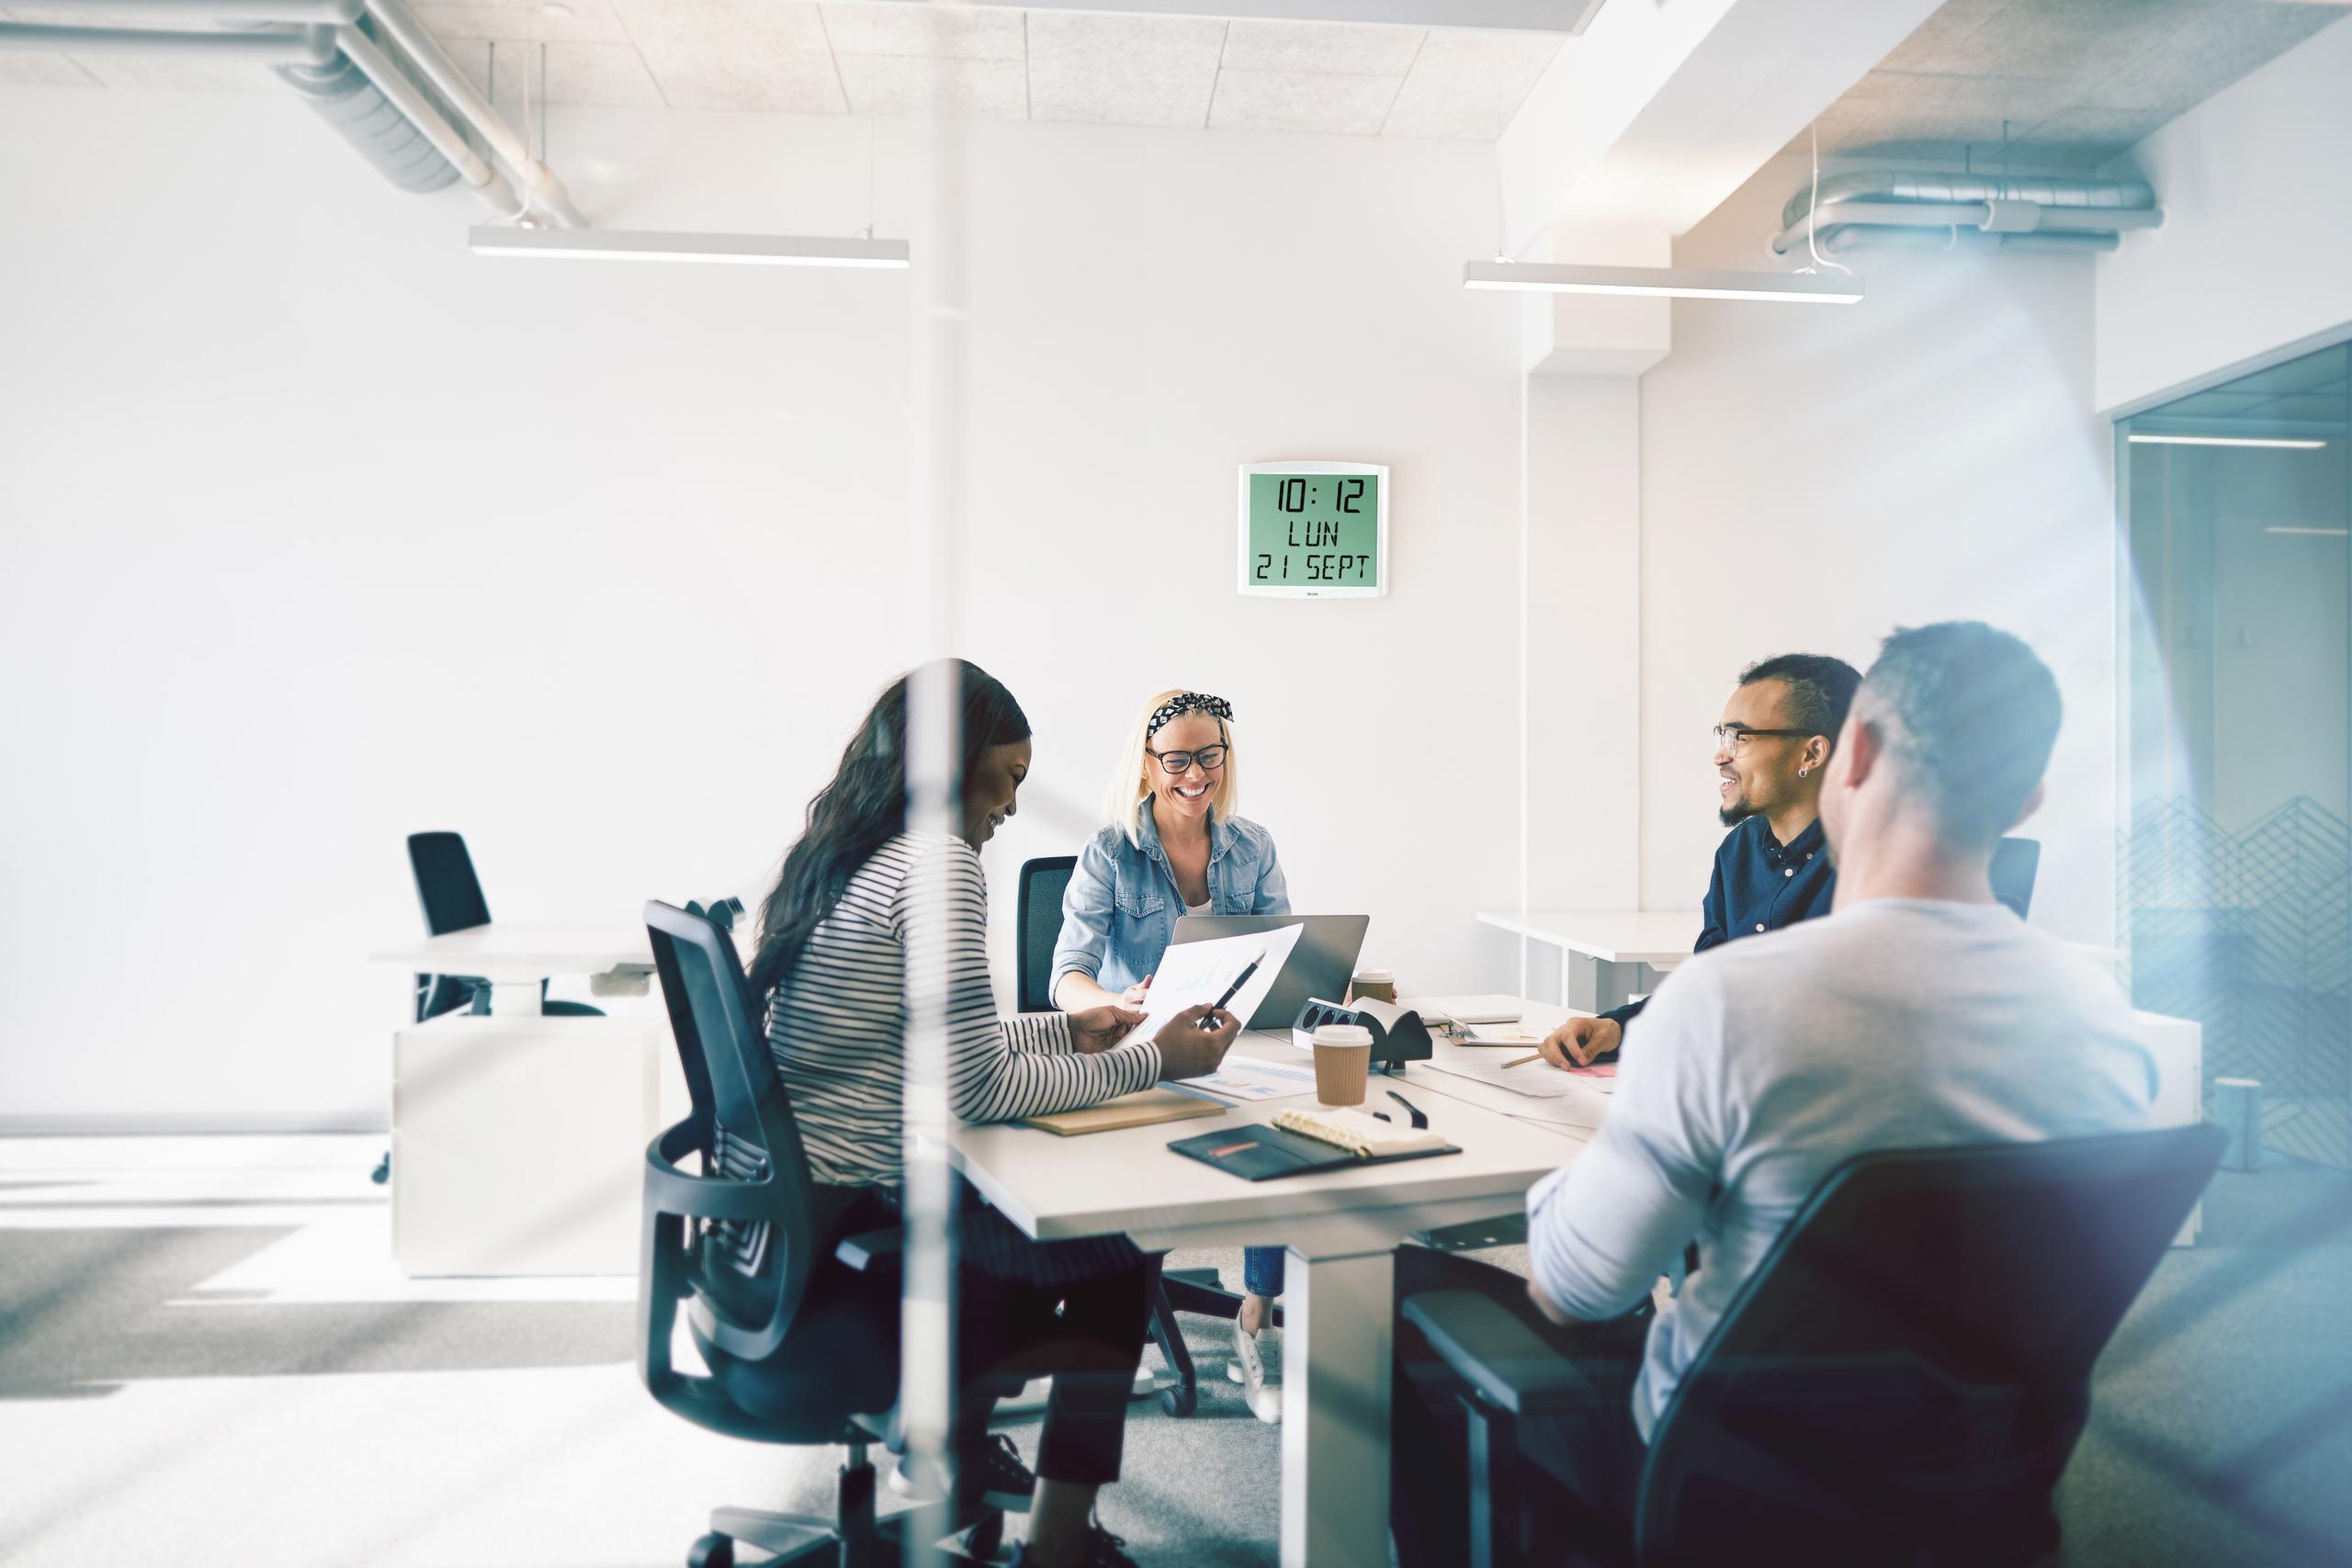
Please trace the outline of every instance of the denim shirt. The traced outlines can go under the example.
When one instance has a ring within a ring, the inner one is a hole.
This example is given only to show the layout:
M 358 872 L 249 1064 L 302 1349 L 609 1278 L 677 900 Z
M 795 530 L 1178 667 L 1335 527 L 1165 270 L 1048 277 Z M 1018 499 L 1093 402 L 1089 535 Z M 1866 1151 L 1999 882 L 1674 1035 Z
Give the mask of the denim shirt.
M 1088 976 L 1111 992 L 1123 991 L 1154 971 L 1173 938 L 1175 923 L 1186 908 L 1159 838 L 1149 801 L 1140 814 L 1140 844 L 1130 841 L 1120 826 L 1104 827 L 1081 851 L 1065 892 L 1063 923 L 1053 960 L 1052 984 L 1072 971 Z M 1272 834 L 1255 822 L 1238 818 L 1211 823 L 1207 876 L 1211 913 L 1218 915 L 1288 914 L 1290 907 Z

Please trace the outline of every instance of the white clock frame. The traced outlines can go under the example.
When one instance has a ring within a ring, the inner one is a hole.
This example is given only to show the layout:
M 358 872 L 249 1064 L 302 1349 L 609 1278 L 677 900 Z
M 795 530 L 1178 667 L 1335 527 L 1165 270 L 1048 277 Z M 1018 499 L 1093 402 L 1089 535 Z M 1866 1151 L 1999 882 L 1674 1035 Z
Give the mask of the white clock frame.
M 1239 465 L 1237 577 L 1238 592 L 1252 596 L 1313 598 L 1354 598 L 1387 596 L 1391 576 L 1390 536 L 1390 466 L 1339 460 L 1286 460 Z M 1267 585 L 1250 582 L 1250 479 L 1259 474 L 1362 476 L 1376 476 L 1376 543 L 1377 583 L 1371 585 L 1301 584 Z

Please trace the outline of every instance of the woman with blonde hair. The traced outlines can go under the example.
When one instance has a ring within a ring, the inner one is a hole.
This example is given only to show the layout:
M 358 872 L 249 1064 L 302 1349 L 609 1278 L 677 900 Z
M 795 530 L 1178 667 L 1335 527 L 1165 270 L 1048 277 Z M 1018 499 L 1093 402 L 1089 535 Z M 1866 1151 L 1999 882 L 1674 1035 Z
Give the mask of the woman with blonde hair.
M 1052 996 L 1064 1010 L 1138 1005 L 1182 915 L 1288 915 L 1291 907 L 1271 833 L 1237 814 L 1238 785 L 1231 705 L 1218 696 L 1173 688 L 1153 696 L 1137 714 L 1106 800 L 1107 825 L 1083 848 L 1064 895 L 1064 920 L 1053 961 Z M 1245 1249 L 1244 1295 L 1236 1324 L 1236 1356 L 1228 1373 L 1245 1387 L 1252 1411 L 1270 1424 L 1279 1418 L 1279 1403 L 1268 1393 L 1259 1337 L 1283 1288 L 1284 1252 L 1277 1247 Z

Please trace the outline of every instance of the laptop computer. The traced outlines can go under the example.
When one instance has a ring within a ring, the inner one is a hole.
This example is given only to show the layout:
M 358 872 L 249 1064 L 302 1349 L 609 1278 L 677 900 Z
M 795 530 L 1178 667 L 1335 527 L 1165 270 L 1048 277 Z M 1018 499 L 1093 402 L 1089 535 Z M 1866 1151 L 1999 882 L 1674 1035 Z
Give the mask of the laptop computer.
M 1306 928 L 1262 1004 L 1244 1025 L 1250 1029 L 1288 1029 L 1310 997 L 1336 1002 L 1343 1000 L 1368 930 L 1369 916 L 1183 916 L 1177 920 L 1172 940 L 1175 944 L 1262 932 L 1300 925 Z

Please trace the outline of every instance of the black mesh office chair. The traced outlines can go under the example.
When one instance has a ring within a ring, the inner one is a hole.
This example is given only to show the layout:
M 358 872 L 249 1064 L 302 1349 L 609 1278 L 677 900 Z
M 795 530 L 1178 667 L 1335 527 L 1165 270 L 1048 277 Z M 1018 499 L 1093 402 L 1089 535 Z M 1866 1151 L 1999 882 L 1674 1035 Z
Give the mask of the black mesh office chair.
M 2059 1545 L 2051 1494 L 2087 1419 L 2092 1364 L 2211 1179 L 2223 1142 L 2218 1128 L 2197 1125 L 2110 1137 L 1868 1154 L 1845 1162 L 1825 1179 L 1734 1301 L 1653 1429 L 1635 1509 L 1636 1561 L 1645 1568 L 1989 1565 L 2035 1562 Z M 1519 1560 L 1531 1500 L 1515 1495 L 1517 1422 L 1575 1411 L 1588 1383 L 1521 1319 L 1476 1292 L 1437 1292 L 1408 1298 L 1403 1315 L 1462 1382 L 1473 1428 L 1474 1532 L 1465 1558 L 1479 1566 Z
M 406 840 L 412 869 L 428 934 L 435 936 L 488 924 L 492 916 L 462 835 L 451 830 L 411 834 Z M 489 983 L 481 977 L 421 974 L 414 976 L 414 1023 L 462 1010 L 487 1013 L 490 998 Z M 541 1007 L 544 1016 L 603 1016 L 603 1010 L 582 1003 L 546 999 L 543 981 Z M 386 1152 L 371 1177 L 379 1185 L 389 1181 L 391 1156 Z
M 419 898 L 429 935 L 440 935 L 488 924 L 492 917 L 463 837 L 450 830 L 411 834 L 406 841 Z M 466 1008 L 488 1011 L 488 983 L 478 976 L 416 976 L 416 1022 Z M 546 1001 L 542 984 L 542 1013 L 548 1016 L 603 1016 L 603 1010 L 577 1001 Z
M 1159 1393 L 1162 1407 L 1172 1417 L 1191 1415 L 1197 1405 L 1197 1375 L 1175 1314 L 1180 1310 L 1231 1320 L 1238 1314 L 1241 1297 L 1222 1288 L 1216 1269 L 1163 1270 L 1164 1253 L 1149 1257 L 1153 1276 L 1149 1298 L 1153 1336 L 1174 1381 Z M 1021 869 L 1018 897 L 1018 1001 L 1023 1012 L 1053 1010 L 1051 960 L 1062 924 L 1063 895 L 1077 861 L 1074 855 L 1029 859 Z M 1277 1307 L 1271 1320 L 1278 1326 L 1283 1319 Z
M 798 1131 L 730 940 L 707 917 L 652 901 L 645 911 L 654 958 L 693 1107 L 692 1115 L 662 1134 L 647 1151 L 638 1345 L 640 1378 L 659 1404 L 698 1426 L 741 1438 L 780 1444 L 847 1447 L 832 1519 L 720 1507 L 689 1556 L 689 1568 L 728 1568 L 739 1541 L 775 1554 L 763 1563 L 873 1568 L 899 1561 L 899 1530 L 915 1513 L 878 1520 L 868 1446 L 889 1438 L 899 1381 L 899 1231 L 857 1235 L 819 1257 L 813 1182 Z M 971 1506 L 929 1515 L 943 1533 L 959 1529 L 972 1556 L 991 1558 L 1002 1540 L 1001 1512 Z M 672 1362 L 679 1302 L 707 1374 L 684 1374 Z
M 1051 994 L 1051 962 L 1062 922 L 1063 896 L 1076 863 L 1076 856 L 1052 856 L 1031 859 L 1022 865 L 1018 891 L 1018 1007 L 1023 1012 L 1053 1010 L 1055 1006 Z
M 2039 840 L 2005 836 L 1997 844 L 1989 867 L 1989 878 L 1996 899 L 2024 919 L 2028 916 L 2036 882 L 2040 848 Z

